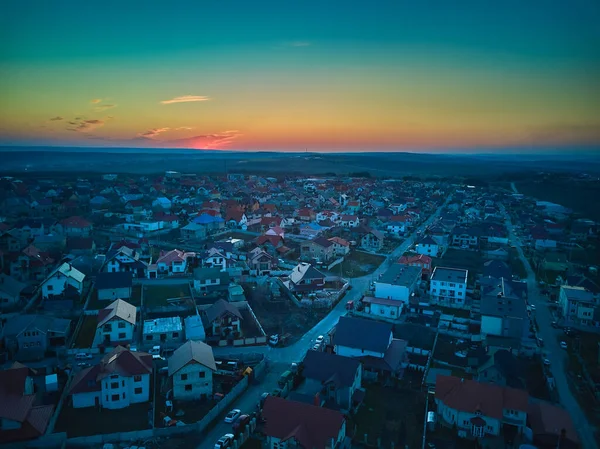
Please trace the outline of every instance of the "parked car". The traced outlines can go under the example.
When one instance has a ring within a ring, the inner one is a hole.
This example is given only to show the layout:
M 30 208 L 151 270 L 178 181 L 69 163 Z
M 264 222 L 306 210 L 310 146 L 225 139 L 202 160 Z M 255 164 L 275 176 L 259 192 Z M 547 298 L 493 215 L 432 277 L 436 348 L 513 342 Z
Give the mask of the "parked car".
M 353 310 L 354 308 L 354 301 L 351 300 L 346 303 L 346 310 Z
M 546 358 L 543 360 L 543 364 L 546 366 L 550 366 L 550 364 L 551 364 L 549 359 Z
M 258 409 L 262 409 L 263 405 L 264 407 L 264 402 L 265 402 L 267 397 L 271 395 L 267 392 L 264 392 L 261 396 L 261 397 L 258 404 L 257 405 Z
M 232 443 L 234 438 L 234 434 L 226 434 L 220 438 L 215 445 L 214 449 L 225 449 L 230 447 Z
M 279 342 L 279 335 L 277 334 L 273 334 L 275 335 L 271 335 L 269 339 L 269 344 L 272 346 L 276 346 Z
M 251 419 L 250 415 L 245 414 L 243 415 L 242 415 L 233 423 L 232 428 L 234 432 L 234 434 L 244 431 L 245 427 L 249 423 Z
M 560 327 L 559 326 L 557 321 L 553 321 L 551 324 L 552 327 L 556 329 Z
M 319 351 L 321 347 L 322 346 L 318 343 L 315 343 L 315 344 L 312 349 L 312 350 L 317 351 Z
M 229 423 L 233 423 L 241 414 L 241 410 L 239 409 L 232 409 L 226 416 L 224 422 Z
M 323 343 L 324 341 L 324 337 L 323 335 L 319 335 L 316 339 L 316 343 L 320 344 L 319 345 Z
M 84 360 L 91 359 L 93 358 L 92 354 L 85 353 L 81 352 L 83 353 L 77 353 L 75 357 L 76 360 Z
M 568 347 L 567 343 L 565 341 L 561 341 L 560 344 L 560 346 L 561 348 L 566 350 Z

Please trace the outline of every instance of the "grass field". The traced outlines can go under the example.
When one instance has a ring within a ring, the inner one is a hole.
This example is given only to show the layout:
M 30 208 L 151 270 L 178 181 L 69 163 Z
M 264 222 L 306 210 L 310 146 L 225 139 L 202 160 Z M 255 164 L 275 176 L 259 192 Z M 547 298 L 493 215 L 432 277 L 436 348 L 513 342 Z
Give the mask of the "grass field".
M 164 306 L 168 305 L 166 299 L 174 298 L 189 297 L 191 294 L 188 282 L 180 284 L 154 285 L 144 285 L 143 298 L 145 308 L 146 307 L 151 307 Z
M 111 300 L 98 300 L 98 293 L 95 288 L 91 295 L 88 305 L 87 310 L 98 310 L 104 308 L 112 302 Z M 141 285 L 134 285 L 132 288 L 132 293 L 131 298 L 120 298 L 137 307 L 141 305 Z
M 364 276 L 373 273 L 381 264 L 385 260 L 385 256 L 377 255 L 354 250 L 347 256 L 342 264 L 342 272 L 344 277 L 353 278 Z
M 479 252 L 475 251 L 459 250 L 460 249 L 449 248 L 442 258 L 434 258 L 432 263 L 434 267 L 439 266 L 464 269 L 468 270 L 468 284 L 471 285 L 473 284 L 477 275 L 482 273 L 484 260 Z

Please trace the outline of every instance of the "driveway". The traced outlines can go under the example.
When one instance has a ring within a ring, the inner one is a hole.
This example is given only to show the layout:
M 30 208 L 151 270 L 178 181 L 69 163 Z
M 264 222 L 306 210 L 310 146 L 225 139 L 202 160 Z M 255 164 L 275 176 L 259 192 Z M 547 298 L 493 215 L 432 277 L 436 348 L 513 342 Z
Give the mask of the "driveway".
M 579 435 L 583 449 L 599 449 L 594 437 L 594 432 L 588 420 L 571 391 L 566 374 L 568 359 L 566 351 L 560 348 L 557 337 L 559 331 L 550 326 L 554 319 L 548 305 L 547 297 L 541 295 L 535 275 L 528 261 L 523 252 L 521 245 L 515 235 L 510 218 L 506 215 L 506 226 L 509 231 L 511 241 L 514 243 L 527 272 L 528 299 L 529 303 L 535 305 L 536 309 L 534 312 L 538 326 L 538 334 L 544 339 L 544 346 L 543 351 L 551 363 L 550 370 L 554 378 L 561 403 L 570 415 Z
M 291 363 L 301 361 L 312 346 L 316 338 L 320 335 L 326 335 L 336 324 L 341 316 L 346 314 L 346 302 L 350 300 L 356 301 L 360 300 L 372 280 L 388 269 L 414 242 L 417 231 L 423 230 L 433 222 L 439 215 L 441 207 L 399 246 L 392 252 L 375 272 L 365 276 L 351 280 L 352 288 L 340 302 L 336 305 L 333 310 L 295 343 L 287 347 L 275 348 L 266 346 L 215 348 L 213 350 L 216 357 L 250 353 L 264 353 L 268 361 L 268 371 L 262 378 L 257 380 L 231 405 L 230 409 L 238 408 L 244 413 L 250 413 L 255 411 L 256 405 L 263 392 L 271 392 L 278 387 L 277 383 L 282 373 L 289 369 Z M 219 438 L 231 430 L 231 425 L 223 423 L 224 414 L 218 420 L 216 426 L 208 432 L 198 449 L 212 449 Z M 452 199 L 450 195 L 445 205 Z

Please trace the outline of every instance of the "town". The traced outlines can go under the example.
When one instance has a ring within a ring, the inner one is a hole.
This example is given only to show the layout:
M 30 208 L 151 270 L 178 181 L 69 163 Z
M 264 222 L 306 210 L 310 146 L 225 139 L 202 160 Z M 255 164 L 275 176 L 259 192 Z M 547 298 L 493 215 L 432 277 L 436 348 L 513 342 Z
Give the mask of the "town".
M 200 174 L 166 171 L 156 175 L 32 173 L 0 177 L 0 442 L 21 448 L 32 447 L 254 449 L 340 449 L 353 447 L 450 449 L 535 447 L 541 449 L 598 448 L 600 418 L 600 247 L 598 222 L 565 207 L 522 194 L 514 183 L 470 185 L 460 178 L 387 179 L 362 176 L 253 175 L 248 173 Z

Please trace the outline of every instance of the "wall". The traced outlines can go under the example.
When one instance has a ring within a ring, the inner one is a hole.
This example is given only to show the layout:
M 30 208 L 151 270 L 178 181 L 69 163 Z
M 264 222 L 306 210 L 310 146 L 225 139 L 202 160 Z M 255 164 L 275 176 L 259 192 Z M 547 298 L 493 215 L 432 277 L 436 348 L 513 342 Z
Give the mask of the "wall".
M 372 351 L 358 349 L 335 345 L 335 349 L 337 354 L 341 356 L 350 357 L 361 357 L 370 355 L 375 357 L 382 358 L 385 354 Z
M 411 292 L 406 286 L 396 285 L 378 282 L 375 282 L 375 296 L 378 298 L 399 300 L 407 304 Z
M 212 390 L 212 371 L 204 366 L 197 363 L 190 363 L 182 368 L 174 374 L 173 385 L 173 391 L 174 399 L 179 400 L 193 400 L 200 399 L 203 397 L 210 397 Z M 184 390 L 186 385 L 192 385 L 192 390 L 188 391 Z M 182 375 L 188 376 L 186 380 L 181 380 Z M 204 378 L 199 377 L 201 372 L 204 373 Z

